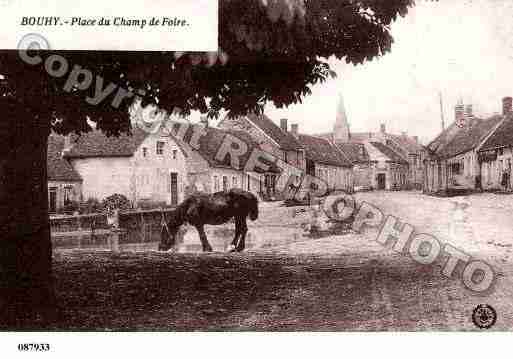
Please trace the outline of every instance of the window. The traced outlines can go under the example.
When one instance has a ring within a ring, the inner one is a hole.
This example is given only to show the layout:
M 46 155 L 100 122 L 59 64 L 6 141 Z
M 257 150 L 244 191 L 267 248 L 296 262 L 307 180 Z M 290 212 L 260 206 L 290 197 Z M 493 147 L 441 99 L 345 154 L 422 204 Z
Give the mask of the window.
M 220 190 L 220 186 L 219 177 L 217 176 L 213 176 L 214 188 L 214 192 L 218 192 Z
M 449 166 L 451 167 L 451 172 L 454 174 L 458 175 L 462 173 L 463 172 L 463 168 L 462 164 L 458 163 L 453 163 Z
M 303 153 L 302 151 L 298 151 L 297 154 L 297 164 L 300 165 L 303 163 Z
M 285 163 L 288 163 L 288 160 L 287 151 L 283 151 L 283 159 Z
M 177 150 L 173 150 L 172 153 L 172 158 L 175 159 L 177 158 Z
M 142 149 L 142 153 L 143 157 L 147 157 L 148 152 L 148 148 L 147 147 L 143 147 Z
M 63 192 L 64 198 L 64 203 L 65 205 L 69 204 L 72 200 L 72 197 L 73 187 L 69 185 L 68 185 L 64 187 L 64 194 Z
M 247 190 L 250 191 L 251 189 L 250 180 L 250 176 L 248 173 L 247 178 Z
M 233 176 L 232 179 L 232 186 L 233 188 L 237 188 L 238 184 L 237 183 L 237 177 Z
M 157 141 L 156 146 L 156 154 L 158 155 L 162 155 L 164 151 L 164 148 L 165 142 L 159 141 Z
M 222 178 L 223 182 L 223 191 L 227 191 L 228 189 L 228 178 L 227 176 L 223 176 Z

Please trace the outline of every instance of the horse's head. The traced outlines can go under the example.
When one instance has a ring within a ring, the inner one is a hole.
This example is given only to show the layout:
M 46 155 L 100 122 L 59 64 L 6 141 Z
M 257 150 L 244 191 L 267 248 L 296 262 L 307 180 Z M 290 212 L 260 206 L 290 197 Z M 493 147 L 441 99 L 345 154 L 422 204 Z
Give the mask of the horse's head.
M 252 195 L 250 202 L 249 216 L 252 221 L 255 221 L 258 217 L 259 212 L 258 209 L 258 200 L 256 196 Z
M 167 226 L 162 229 L 161 237 L 161 241 L 159 245 L 159 250 L 163 251 L 167 251 L 176 245 L 180 228 L 183 223 L 181 220 L 179 215 L 174 211 L 169 214 L 168 219 Z

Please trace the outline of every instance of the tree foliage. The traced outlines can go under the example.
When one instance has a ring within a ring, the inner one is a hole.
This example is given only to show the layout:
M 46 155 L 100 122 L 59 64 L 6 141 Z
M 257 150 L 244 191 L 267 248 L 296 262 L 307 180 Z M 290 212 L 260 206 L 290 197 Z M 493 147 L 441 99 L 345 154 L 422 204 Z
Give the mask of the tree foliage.
M 186 115 L 194 109 L 215 118 L 223 110 L 234 116 L 252 111 L 261 112 L 266 102 L 273 102 L 278 108 L 299 102 L 310 93 L 310 87 L 335 75 L 325 59 L 333 56 L 354 64 L 360 64 L 390 51 L 392 42 L 389 25 L 399 15 L 404 15 L 414 0 L 221 0 L 219 6 L 219 53 L 123 52 L 59 52 L 72 65 L 79 65 L 104 78 L 104 86 L 111 82 L 127 89 L 144 89 L 143 103 L 157 103 L 160 107 L 170 111 L 178 107 Z M 130 129 L 126 111 L 131 102 L 125 100 L 118 109 L 111 106 L 112 95 L 97 106 L 84 102 L 85 97 L 93 95 L 95 86 L 82 90 L 62 91 L 67 77 L 57 78 L 49 76 L 41 65 L 32 66 L 22 62 L 16 52 L 3 52 L 0 56 L 0 65 L 5 79 L 2 84 L 0 101 L 7 101 L 12 106 L 25 106 L 34 114 L 51 121 L 53 129 L 61 133 L 89 131 L 90 127 L 86 121 L 88 117 L 97 122 L 99 128 L 111 135 Z

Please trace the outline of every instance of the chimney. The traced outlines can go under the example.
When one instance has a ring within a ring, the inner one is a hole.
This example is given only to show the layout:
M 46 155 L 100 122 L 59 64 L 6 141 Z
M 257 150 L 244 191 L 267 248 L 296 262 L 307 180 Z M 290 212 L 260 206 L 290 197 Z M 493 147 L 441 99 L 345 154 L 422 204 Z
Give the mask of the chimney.
M 512 106 L 513 108 L 513 98 L 511 97 L 505 97 L 502 99 L 503 109 L 503 115 L 505 116 L 512 113 L 513 111 Z
M 381 133 L 384 133 L 382 134 L 386 133 L 386 127 L 384 123 L 383 123 L 380 125 L 380 129 Z
M 288 120 L 286 118 L 282 118 L 280 121 L 280 127 L 283 131 L 287 131 L 288 130 L 288 126 L 287 124 Z
M 468 118 L 472 118 L 473 116 L 473 108 L 472 104 L 467 104 L 465 107 L 465 116 Z
M 298 136 L 298 124 L 291 124 L 291 133 L 296 139 Z
M 463 121 L 465 117 L 465 109 L 462 101 L 460 100 L 455 107 L 455 119 L 456 123 L 461 123 L 462 119 Z

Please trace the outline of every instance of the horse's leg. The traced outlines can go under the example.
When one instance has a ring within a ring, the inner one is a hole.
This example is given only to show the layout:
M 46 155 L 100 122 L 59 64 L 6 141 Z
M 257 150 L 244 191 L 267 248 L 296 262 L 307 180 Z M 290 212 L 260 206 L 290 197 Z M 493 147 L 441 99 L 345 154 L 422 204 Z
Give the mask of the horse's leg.
M 239 218 L 235 218 L 235 233 L 234 238 L 230 247 L 230 251 L 235 251 L 238 243 L 238 238 L 240 237 L 241 227 L 240 219 Z
M 211 252 L 212 250 L 212 248 L 209 243 L 207 239 L 207 237 L 203 227 L 203 225 L 197 225 L 196 228 L 199 234 L 199 236 L 202 246 L 203 251 L 206 252 Z
M 240 252 L 244 250 L 245 248 L 245 239 L 248 229 L 246 221 L 246 217 L 242 217 L 237 220 L 238 225 L 239 223 L 240 229 L 240 237 L 236 247 L 236 250 Z

